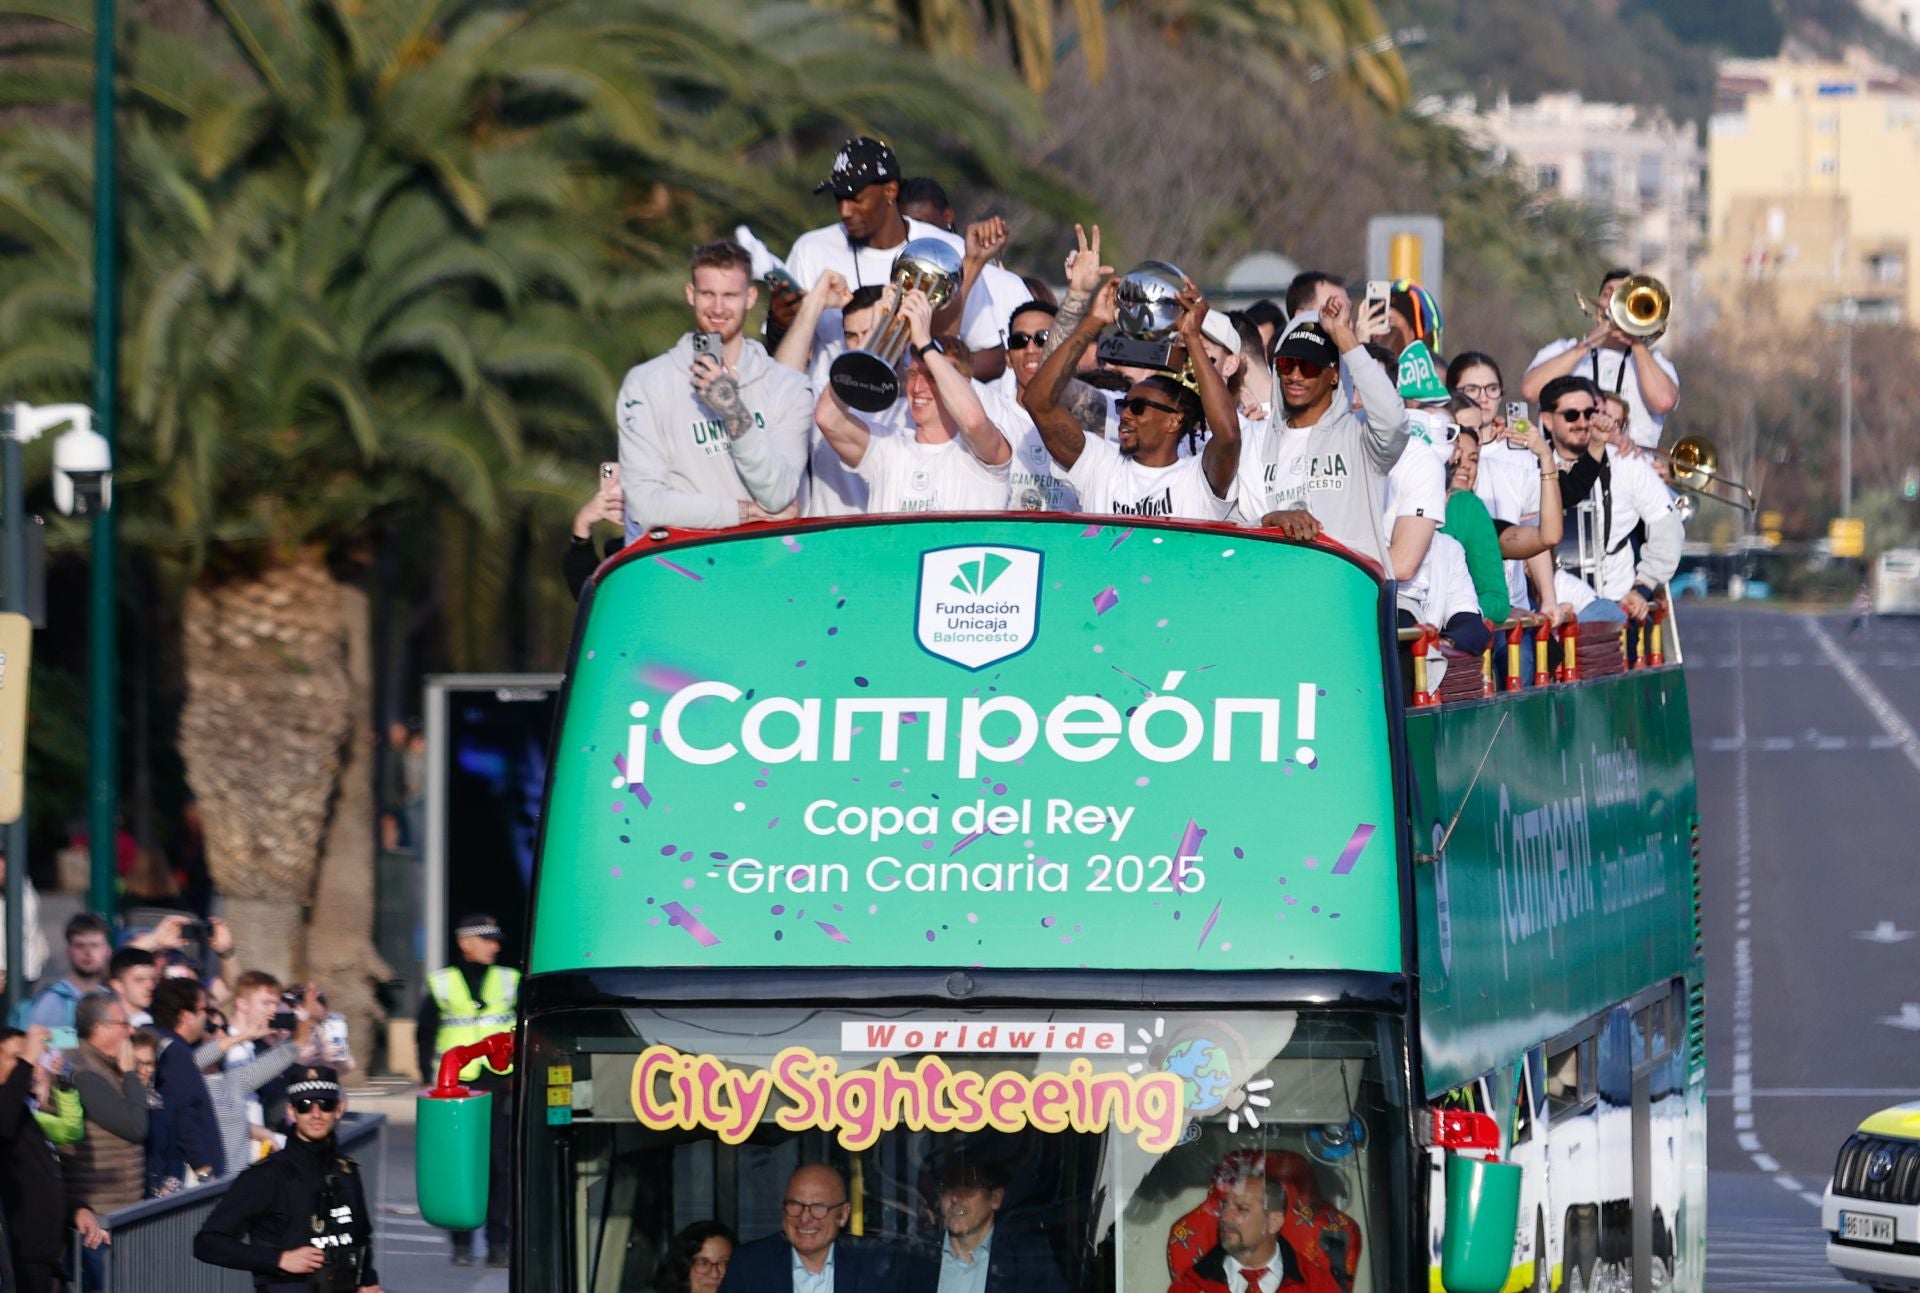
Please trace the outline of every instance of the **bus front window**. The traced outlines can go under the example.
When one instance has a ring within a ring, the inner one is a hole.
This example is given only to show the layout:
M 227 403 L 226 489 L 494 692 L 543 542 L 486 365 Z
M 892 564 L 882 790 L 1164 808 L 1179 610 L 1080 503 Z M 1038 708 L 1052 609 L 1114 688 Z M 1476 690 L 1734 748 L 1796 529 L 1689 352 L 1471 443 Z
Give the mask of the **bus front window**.
M 1229 1270 L 1271 1264 L 1284 1288 L 1369 1293 L 1398 1287 L 1407 1268 L 1407 1109 L 1396 1078 L 1397 1022 L 1357 1011 L 594 1009 L 545 1016 L 531 1025 L 520 1246 L 530 1287 L 569 1293 L 682 1292 L 666 1259 L 675 1235 L 699 1223 L 722 1222 L 737 1238 L 722 1293 L 791 1293 L 793 1262 L 832 1244 L 839 1289 L 870 1293 L 1225 1293 Z M 979 1260 L 1001 1274 L 980 1284 Z

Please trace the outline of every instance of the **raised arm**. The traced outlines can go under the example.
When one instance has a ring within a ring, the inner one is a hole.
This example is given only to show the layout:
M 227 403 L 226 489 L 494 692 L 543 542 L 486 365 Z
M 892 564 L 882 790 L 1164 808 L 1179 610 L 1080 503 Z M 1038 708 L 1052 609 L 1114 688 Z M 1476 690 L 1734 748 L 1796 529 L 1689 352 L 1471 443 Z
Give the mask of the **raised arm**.
M 1679 399 L 1679 388 L 1677 380 L 1661 363 L 1651 344 L 1654 338 L 1633 340 L 1631 351 L 1641 402 L 1652 416 L 1664 417 L 1676 407 Z
M 994 345 L 976 344 L 974 338 L 966 335 L 967 307 L 987 265 L 999 257 L 1009 241 L 1010 232 L 1005 218 L 995 216 L 968 225 L 965 233 L 962 283 L 957 297 L 958 309 L 953 330 L 963 335 L 973 349 L 971 359 L 972 377 L 983 382 L 995 381 L 1005 373 L 1006 353 L 999 329 L 1006 321 L 988 318 L 995 336 Z M 991 293 L 987 292 L 986 308 L 992 311 Z
M 1562 503 L 1558 465 L 1552 445 L 1537 428 L 1529 425 L 1524 435 L 1517 437 L 1523 446 L 1535 455 L 1540 478 L 1540 504 L 1537 524 L 1533 526 L 1510 526 L 1500 534 L 1500 547 L 1503 558 L 1524 560 L 1552 548 L 1560 542 L 1564 533 L 1564 507 Z
M 1595 351 L 1604 346 L 1615 333 L 1609 322 L 1600 322 L 1581 341 L 1558 354 L 1538 361 L 1523 374 L 1521 385 L 1521 397 L 1530 402 L 1537 403 L 1544 388 L 1556 378 L 1569 375 Z
M 827 309 L 842 309 L 852 297 L 844 278 L 837 271 L 826 270 L 800 301 L 792 322 L 781 338 L 773 357 L 776 363 L 805 374 L 810 373 L 813 345 L 819 322 Z
M 977 458 L 986 465 L 996 466 L 1010 461 L 1011 449 L 1002 431 L 988 416 L 971 382 L 943 352 L 928 348 L 932 341 L 930 330 L 934 311 L 925 293 L 917 290 L 908 294 L 902 305 L 902 313 L 908 322 L 910 342 L 933 383 L 937 400 L 942 408 L 961 428 Z
M 1351 326 L 1350 306 L 1344 293 L 1334 293 L 1320 310 L 1320 321 L 1361 398 L 1363 409 L 1361 418 L 1365 431 L 1361 446 L 1382 473 L 1391 469 L 1399 460 L 1409 440 L 1409 416 L 1395 379 L 1369 354 Z
M 696 395 L 717 415 L 730 442 L 735 469 L 755 505 L 776 516 L 794 504 L 806 466 L 810 446 L 807 422 L 811 403 L 802 392 L 805 386 L 775 379 L 785 376 L 777 368 L 756 383 L 755 402 L 764 405 L 759 410 L 749 406 L 738 373 L 712 356 L 701 356 L 693 365 L 692 382 Z M 742 509 L 740 520 L 759 519 Z M 790 390 L 793 398 L 783 402 L 780 396 Z
M 1201 405 L 1211 437 L 1203 453 L 1203 469 L 1216 498 L 1228 498 L 1238 467 L 1241 445 L 1239 416 L 1236 403 L 1202 344 L 1202 323 L 1210 308 L 1190 279 L 1177 296 L 1182 312 L 1176 327 L 1196 376 Z
M 1021 395 L 1021 404 L 1033 419 L 1051 456 L 1061 467 L 1070 469 L 1082 454 L 1088 434 L 1097 434 L 1105 416 L 1104 407 L 1098 413 L 1101 422 L 1089 425 L 1093 413 L 1084 403 L 1067 398 L 1074 386 L 1097 398 L 1099 393 L 1072 380 L 1081 358 L 1105 327 L 1117 318 L 1117 281 L 1109 281 L 1099 288 L 1092 305 L 1077 322 L 1066 342 L 1051 350 Z M 1057 318 L 1056 332 L 1049 345 L 1060 342 Z
M 849 468 L 857 468 L 864 458 L 871 436 L 869 426 L 845 404 L 829 384 L 816 401 L 814 412 L 815 422 L 830 445 Z

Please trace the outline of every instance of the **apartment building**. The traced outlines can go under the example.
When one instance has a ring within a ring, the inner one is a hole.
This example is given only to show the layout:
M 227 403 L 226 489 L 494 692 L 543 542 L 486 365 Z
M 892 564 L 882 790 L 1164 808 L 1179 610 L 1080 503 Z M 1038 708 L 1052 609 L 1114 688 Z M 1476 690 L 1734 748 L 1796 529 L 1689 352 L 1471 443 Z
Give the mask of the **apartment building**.
M 1846 63 L 1730 59 L 1720 66 L 1714 116 L 1709 129 L 1709 250 L 1700 270 L 1704 289 L 1723 306 L 1751 319 L 1797 323 L 1836 318 L 1850 310 L 1863 320 L 1897 323 L 1920 317 L 1920 279 L 1912 272 L 1912 257 L 1920 236 L 1920 86 L 1862 56 Z

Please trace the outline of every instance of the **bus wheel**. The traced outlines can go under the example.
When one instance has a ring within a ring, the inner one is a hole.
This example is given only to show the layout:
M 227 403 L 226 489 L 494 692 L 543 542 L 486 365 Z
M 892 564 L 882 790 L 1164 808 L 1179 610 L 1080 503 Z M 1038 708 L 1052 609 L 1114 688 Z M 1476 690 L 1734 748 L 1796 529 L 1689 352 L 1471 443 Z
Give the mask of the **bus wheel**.
M 1534 1250 L 1534 1272 L 1532 1284 L 1532 1293 L 1552 1293 L 1552 1275 L 1550 1259 L 1546 1243 L 1543 1215 L 1536 1213 L 1536 1234 Z

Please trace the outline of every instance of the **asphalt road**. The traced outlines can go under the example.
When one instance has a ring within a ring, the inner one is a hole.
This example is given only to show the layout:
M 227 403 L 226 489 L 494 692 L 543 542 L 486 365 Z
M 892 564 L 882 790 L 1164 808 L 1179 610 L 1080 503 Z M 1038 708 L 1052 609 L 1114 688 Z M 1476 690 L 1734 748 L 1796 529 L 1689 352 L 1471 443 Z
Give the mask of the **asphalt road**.
M 1682 617 L 1703 829 L 1709 981 L 1710 1165 L 1708 1288 L 1714 1290 L 1857 1289 L 1826 1266 L 1817 1205 L 1840 1143 L 1865 1113 L 1920 1095 L 1920 890 L 1908 878 L 1915 821 L 1920 818 L 1920 700 L 1920 621 L 1877 621 L 1856 637 L 1846 615 L 1813 617 L 1740 609 L 1687 607 Z

